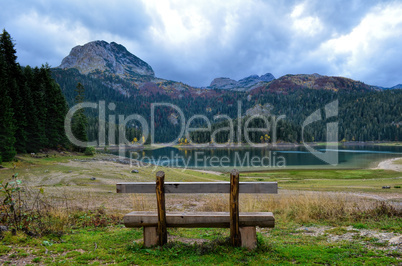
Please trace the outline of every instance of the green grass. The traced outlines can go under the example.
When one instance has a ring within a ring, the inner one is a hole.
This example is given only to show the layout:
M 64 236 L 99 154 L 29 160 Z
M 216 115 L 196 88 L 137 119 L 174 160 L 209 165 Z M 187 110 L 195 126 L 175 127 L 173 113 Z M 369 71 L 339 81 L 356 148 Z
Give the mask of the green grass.
M 377 143 L 374 145 L 383 146 L 402 146 L 402 142 L 388 142 L 384 143 Z
M 333 264 L 335 260 L 338 265 L 365 264 L 379 265 L 380 264 L 400 264 L 400 253 L 372 247 L 384 247 L 376 239 L 370 238 L 356 242 L 343 241 L 331 243 L 323 236 L 317 237 L 306 235 L 292 227 L 283 227 L 258 233 L 258 247 L 251 251 L 241 248 L 234 248 L 229 245 L 226 232 L 222 232 L 222 229 L 181 229 L 169 230 L 172 234 L 187 238 L 201 237 L 206 238 L 212 234 L 211 240 L 201 244 L 187 244 L 176 241 L 170 241 L 165 247 L 144 248 L 141 243 L 142 237 L 142 229 L 128 229 L 118 226 L 101 229 L 88 228 L 76 230 L 59 238 L 33 238 L 21 235 L 13 236 L 7 233 L 0 246 L 0 255 L 2 259 L 8 260 L 11 264 L 30 256 L 32 263 L 39 262 L 45 264 L 60 264 L 64 265 L 79 264 L 94 264 L 99 265 L 115 263 L 120 265 L 147 264 L 189 265 L 220 264 L 224 265 L 243 264 L 280 264 L 284 265 L 299 264 Z M 344 229 L 333 230 L 337 234 L 342 233 Z
M 8 231 L 2 237 L 0 247 L 0 259 L 3 264 L 18 264 L 24 262 L 34 264 L 55 264 L 70 265 L 93 264 L 97 265 L 110 264 L 128 265 L 137 264 L 166 264 L 189 265 L 220 264 L 224 265 L 245 264 L 257 265 L 264 264 L 328 264 L 349 265 L 353 264 L 384 265 L 397 265 L 401 263 L 402 252 L 389 250 L 387 245 L 375 238 L 356 236 L 354 241 L 328 242 L 328 235 L 341 235 L 360 230 L 372 230 L 402 234 L 402 217 L 372 213 L 357 217 L 309 218 L 305 224 L 284 209 L 273 209 L 277 226 L 273 229 L 262 229 L 258 234 L 258 248 L 252 251 L 231 247 L 228 242 L 229 229 L 196 228 L 192 229 L 169 228 L 170 242 L 162 248 L 146 248 L 142 246 L 142 229 L 127 229 L 120 225 L 112 225 L 101 228 L 94 228 L 92 220 L 86 221 L 84 215 L 80 214 L 76 224 L 65 229 L 64 234 L 54 235 L 50 234 L 40 237 L 31 237 L 20 232 L 14 236 Z M 18 156 L 19 161 L 2 165 L 9 168 L 0 171 L 0 180 L 9 179 L 14 172 L 18 172 L 21 179 L 30 181 L 35 188 L 44 186 L 45 193 L 51 194 L 54 201 L 61 191 L 71 200 L 84 201 L 92 200 L 95 208 L 114 199 L 118 205 L 112 205 L 105 207 L 108 213 L 114 214 L 120 210 L 122 201 L 132 201 L 128 196 L 114 193 L 115 183 L 122 181 L 154 181 L 156 172 L 152 168 L 138 168 L 139 174 L 130 173 L 132 168 L 115 164 L 103 168 L 97 165 L 79 164 L 69 164 L 70 159 L 91 159 L 86 156 L 52 156 L 41 158 L 33 158 L 27 155 Z M 281 190 L 357 192 L 390 193 L 401 193 L 402 182 L 400 173 L 392 171 L 364 169 L 360 170 L 278 170 L 266 172 L 240 173 L 241 181 L 277 181 Z M 229 181 L 228 174 L 217 175 L 197 171 L 166 168 L 157 168 L 165 172 L 167 181 Z M 307 235 L 295 229 L 303 225 L 326 226 L 333 227 L 320 236 Z M 190 241 L 199 239 L 202 244 L 185 244 L 186 240 Z M 189 202 L 193 203 L 194 199 L 181 202 L 186 210 Z M 281 193 L 269 198 L 280 202 Z M 382 190 L 382 185 L 389 185 L 392 189 Z M 344 229 L 348 226 L 352 226 L 353 230 Z M 93 175 L 97 180 L 89 180 Z M 301 208 L 295 205 L 295 211 Z M 17 169 L 12 170 L 14 163 Z M 86 189 L 94 189 L 93 193 Z M 315 203 L 307 206 L 313 207 Z M 402 164 L 402 159 L 397 162 Z
M 335 170 L 329 169 L 331 170 L 288 170 L 269 172 L 245 173 L 241 173 L 240 177 L 258 177 L 276 179 L 284 179 L 288 178 L 296 180 L 311 179 L 372 179 L 376 179 L 380 178 L 383 179 L 399 177 L 400 175 L 399 173 L 394 171 L 362 169 L 363 170 Z
M 312 143 L 313 145 L 318 146 L 341 146 L 344 144 L 341 142 L 327 142 L 329 143 L 325 142 L 315 142 L 317 143 Z
M 379 193 L 392 193 L 396 192 L 395 186 L 401 186 L 402 184 L 401 173 L 389 170 L 374 170 L 370 169 L 352 170 L 336 170 L 330 169 L 328 170 L 288 170 L 268 172 L 246 173 L 241 173 L 240 176 L 241 181 L 273 181 L 278 182 L 279 186 L 284 189 L 299 190 L 328 191 L 372 192 Z M 382 186 L 391 186 L 393 189 L 386 190 L 382 189 Z

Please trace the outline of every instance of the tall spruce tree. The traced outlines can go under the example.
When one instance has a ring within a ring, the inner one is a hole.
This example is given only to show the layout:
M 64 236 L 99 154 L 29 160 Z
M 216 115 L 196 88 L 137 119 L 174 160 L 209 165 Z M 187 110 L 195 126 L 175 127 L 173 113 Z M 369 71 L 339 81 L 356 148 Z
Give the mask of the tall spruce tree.
M 50 68 L 47 64 L 42 66 L 40 70 L 41 79 L 43 83 L 44 94 L 45 98 L 46 108 L 46 118 L 45 129 L 47 140 L 48 140 L 47 147 L 52 148 L 56 148 L 59 146 L 64 146 L 66 143 L 66 139 L 64 127 L 64 119 L 67 112 L 67 106 L 66 101 L 62 92 L 59 85 L 51 78 Z
M 84 142 L 88 141 L 87 132 L 87 118 L 85 114 L 83 109 L 79 109 L 79 110 L 75 112 L 72 121 L 72 132 L 77 139 Z M 80 83 L 78 83 L 76 87 L 76 91 L 77 95 L 76 94 L 75 100 L 76 104 L 80 104 L 83 103 L 85 96 L 84 97 L 85 91 L 85 90 L 84 86 Z M 85 147 L 82 147 L 74 146 L 74 150 L 82 152 L 85 150 Z
M 4 84 L 6 86 L 7 94 L 11 99 L 11 103 L 13 111 L 13 115 L 15 123 L 15 135 L 16 141 L 14 145 L 18 152 L 26 152 L 25 148 L 27 139 L 27 135 L 25 129 L 27 122 L 25 114 L 24 105 L 22 95 L 24 95 L 25 91 L 23 91 L 24 77 L 20 67 L 16 60 L 17 59 L 16 52 L 13 41 L 9 33 L 4 29 L 0 37 L 0 53 L 2 54 L 5 64 L 4 69 L 4 73 L 7 77 Z
M 47 146 L 48 140 L 46 134 L 46 130 L 47 116 L 46 118 L 47 110 L 46 96 L 45 94 L 44 83 L 41 76 L 40 70 L 37 66 L 33 70 L 33 79 L 31 83 L 31 91 L 32 97 L 35 107 L 37 118 L 37 122 L 36 129 L 38 138 L 37 139 L 37 143 L 40 148 Z
M 17 61 L 16 51 L 10 34 L 4 30 L 0 35 L 0 156 L 5 161 L 12 160 L 17 152 L 36 152 L 44 148 L 58 148 L 66 145 L 66 138 L 64 128 L 64 119 L 67 112 L 67 104 L 63 94 L 59 86 L 51 76 L 49 65 L 44 65 L 40 69 L 36 67 L 33 69 L 30 67 L 21 68 Z
M 25 86 L 30 89 L 26 89 L 26 93 L 24 95 L 24 104 L 26 111 L 26 117 L 28 122 L 26 126 L 27 137 L 26 148 L 27 152 L 31 153 L 34 152 L 38 152 L 42 148 L 44 143 L 45 143 L 44 138 L 45 133 L 44 126 L 41 130 L 41 126 L 43 123 L 41 120 L 41 115 L 43 115 L 39 112 L 38 103 L 41 101 L 36 101 L 37 97 L 37 93 L 34 89 L 40 86 L 35 83 L 34 72 L 30 66 L 26 66 L 24 69 L 25 82 L 26 80 Z
M 14 138 L 15 130 L 15 123 L 13 115 L 12 105 L 12 101 L 8 94 L 7 85 L 7 77 L 5 69 L 5 63 L 4 58 L 2 54 L 0 54 L 0 161 L 10 161 L 15 157 L 16 151 L 14 147 L 15 141 L 15 136 Z

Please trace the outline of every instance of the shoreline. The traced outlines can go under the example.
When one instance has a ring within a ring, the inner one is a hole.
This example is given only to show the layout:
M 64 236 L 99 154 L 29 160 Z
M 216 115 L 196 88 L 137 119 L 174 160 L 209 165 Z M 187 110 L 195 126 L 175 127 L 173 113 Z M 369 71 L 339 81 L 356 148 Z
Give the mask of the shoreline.
M 402 172 L 402 164 L 395 164 L 394 161 L 401 160 L 402 158 L 402 157 L 398 157 L 394 158 L 381 161 L 378 163 L 377 167 L 371 168 L 368 169 L 375 170 L 380 170 L 378 169 L 387 170 L 391 170 L 399 172 Z
M 326 146 L 327 144 L 330 146 L 402 146 L 402 142 L 376 141 L 368 141 L 364 142 L 352 141 L 346 142 L 336 142 L 332 143 L 320 142 L 308 142 L 304 144 L 302 143 L 285 143 L 287 142 L 273 144 L 268 142 L 268 145 L 263 147 L 254 147 L 248 144 L 244 144 L 240 145 L 236 144 L 224 144 L 218 145 L 212 144 L 208 144 L 204 146 L 190 145 L 183 145 L 165 146 L 158 144 L 137 145 L 109 146 L 98 146 L 94 148 L 100 151 L 105 149 L 109 151 L 115 152 L 122 148 L 123 148 L 127 151 L 134 151 L 151 150 L 163 148 L 167 147 L 171 147 L 179 149 L 189 150 L 194 149 L 245 149 L 249 148 L 264 149 L 287 148 L 291 148 L 302 147 L 306 145 L 313 146 Z M 261 143 L 255 143 L 259 145 Z
M 362 169 L 377 170 L 391 170 L 399 172 L 402 172 L 402 164 L 394 164 L 394 161 L 401 160 L 402 156 L 384 160 L 374 163 L 378 165 L 375 167 L 368 167 Z M 98 154 L 97 158 L 92 158 L 88 160 L 112 161 L 116 163 L 128 165 L 129 164 L 131 165 L 132 161 L 128 158 L 121 158 L 120 156 L 112 154 L 106 154 Z M 171 167 L 171 169 L 184 170 L 189 170 L 203 173 L 207 173 L 217 175 L 221 175 L 229 172 L 225 170 L 221 171 L 215 168 L 207 169 L 188 168 L 184 169 L 185 168 L 179 168 Z M 268 169 L 252 169 L 254 170 L 243 171 L 239 171 L 244 173 L 261 172 L 266 172 Z M 308 169 L 302 167 L 298 168 L 291 168 L 292 170 L 321 170 L 332 169 L 330 168 L 322 169 L 318 168 L 314 168 Z M 276 169 L 269 169 L 272 170 L 279 171 L 282 169 Z M 289 170 L 289 168 L 285 168 L 282 170 Z M 344 168 L 348 170 L 350 168 Z

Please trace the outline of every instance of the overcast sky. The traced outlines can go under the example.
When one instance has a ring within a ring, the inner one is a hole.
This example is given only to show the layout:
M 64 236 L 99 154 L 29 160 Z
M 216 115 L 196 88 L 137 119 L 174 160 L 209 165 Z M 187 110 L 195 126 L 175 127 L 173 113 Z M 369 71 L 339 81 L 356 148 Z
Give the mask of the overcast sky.
M 77 0 L 60 1 L 48 0 L 35 1 L 31 0 L 12 1 L 0 0 L 0 26 L 8 31 L 15 40 L 19 64 L 35 66 L 48 62 L 52 67 L 57 67 L 74 46 L 97 40 L 114 41 L 125 46 L 128 50 L 151 65 L 158 77 L 179 81 L 195 86 L 208 86 L 214 77 L 228 77 L 237 80 L 253 74 L 261 75 L 270 72 L 276 77 L 288 74 L 304 74 L 317 73 L 325 75 L 343 76 L 362 81 L 368 84 L 389 87 L 402 82 L 402 1 L 343 0 L 339 1 L 312 0 L 276 1 L 232 0 L 228 1 L 192 0 L 133 0 L 121 1 Z

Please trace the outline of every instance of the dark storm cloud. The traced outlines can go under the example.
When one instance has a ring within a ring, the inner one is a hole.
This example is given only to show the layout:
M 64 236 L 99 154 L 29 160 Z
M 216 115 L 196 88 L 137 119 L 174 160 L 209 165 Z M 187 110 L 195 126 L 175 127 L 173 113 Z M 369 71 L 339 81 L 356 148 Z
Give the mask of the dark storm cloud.
M 149 23 L 149 19 L 146 14 L 142 2 L 138 1 L 124 1 L 124 3 L 119 3 L 116 1 L 95 1 L 68 1 L 64 2 L 60 1 L 45 1 L 37 5 L 35 9 L 44 16 L 49 16 L 51 20 L 74 24 L 78 22 L 85 27 L 92 31 L 116 33 L 134 39 L 139 39 L 143 32 L 143 30 L 147 28 Z
M 402 40 L 402 20 L 399 15 L 402 11 L 402 1 L 345 0 L 339 1 L 300 0 L 286 1 L 207 1 L 188 1 L 182 0 L 162 1 L 154 0 L 132 1 L 56 1 L 45 0 L 38 3 L 30 1 L 14 1 L 0 6 L 0 25 L 7 29 L 16 41 L 20 64 L 38 65 L 45 62 L 57 67 L 73 46 L 100 39 L 121 43 L 130 51 L 150 64 L 158 77 L 180 81 L 197 86 L 207 86 L 213 78 L 222 76 L 237 79 L 253 74 L 273 73 L 277 77 L 290 73 L 318 73 L 328 75 L 342 75 L 376 85 L 391 86 L 401 82 L 402 51 L 399 47 Z
M 289 73 L 295 74 L 302 73 L 318 73 L 328 75 L 344 75 L 378 85 L 390 86 L 399 81 L 395 76 L 379 84 L 375 74 L 380 72 L 374 65 L 378 64 L 374 59 L 372 73 L 366 73 L 366 69 L 360 73 L 352 70 L 357 66 L 348 64 L 352 61 L 366 61 L 365 57 L 377 57 L 369 51 L 367 55 L 362 55 L 358 58 L 354 58 L 356 52 L 344 53 L 336 53 L 329 46 L 326 50 L 321 47 L 329 41 L 351 33 L 359 25 L 369 12 L 377 13 L 385 3 L 374 1 L 293 1 L 284 3 L 283 1 L 272 2 L 244 1 L 237 6 L 228 8 L 217 7 L 207 12 L 206 19 L 210 21 L 212 29 L 205 38 L 200 38 L 186 45 L 180 45 L 176 47 L 168 47 L 165 53 L 156 54 L 162 65 L 154 64 L 157 72 L 166 77 L 176 76 L 187 83 L 207 86 L 213 78 L 222 76 L 237 79 L 253 74 L 263 74 L 270 71 L 277 77 Z M 223 41 L 227 38 L 224 31 L 229 27 L 234 31 L 227 42 Z M 172 7 L 185 13 L 186 8 L 177 5 Z M 392 46 L 391 51 L 399 51 L 398 46 Z M 235 23 L 229 25 L 228 18 L 232 18 Z M 374 46 L 382 45 L 384 42 L 380 42 Z M 402 39 L 399 32 L 398 40 Z M 299 7 L 300 14 L 296 15 Z M 163 44 L 159 49 L 164 50 Z M 371 38 L 366 42 L 373 42 Z M 391 77 L 391 73 L 384 75 Z

